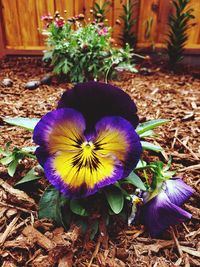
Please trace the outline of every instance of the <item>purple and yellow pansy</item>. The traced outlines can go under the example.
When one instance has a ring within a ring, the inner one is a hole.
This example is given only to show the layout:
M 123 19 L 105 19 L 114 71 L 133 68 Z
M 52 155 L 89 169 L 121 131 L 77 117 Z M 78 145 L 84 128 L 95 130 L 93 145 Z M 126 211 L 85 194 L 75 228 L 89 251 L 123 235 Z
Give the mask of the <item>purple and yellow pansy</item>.
M 96 193 L 99 189 L 114 183 L 119 180 L 128 176 L 137 164 L 141 154 L 142 149 L 139 137 L 135 131 L 135 128 L 138 124 L 137 108 L 129 96 L 122 90 L 112 85 L 96 82 L 88 82 L 78 84 L 72 89 L 65 92 L 59 102 L 57 109 L 44 115 L 35 127 L 33 139 L 38 146 L 36 154 L 40 163 L 44 168 L 45 174 L 51 184 L 68 197 L 73 198 L 79 198 L 88 196 Z

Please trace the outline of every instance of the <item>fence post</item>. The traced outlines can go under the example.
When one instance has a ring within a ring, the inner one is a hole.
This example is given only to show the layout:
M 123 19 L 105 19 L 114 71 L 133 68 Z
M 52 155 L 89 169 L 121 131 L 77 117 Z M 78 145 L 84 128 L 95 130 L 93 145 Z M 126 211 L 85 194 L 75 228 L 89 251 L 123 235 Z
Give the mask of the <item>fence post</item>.
M 4 56 L 6 54 L 5 51 L 6 53 L 5 44 L 5 36 L 3 26 L 3 19 L 2 8 L 3 8 L 1 0 L 0 1 L 0 58 Z

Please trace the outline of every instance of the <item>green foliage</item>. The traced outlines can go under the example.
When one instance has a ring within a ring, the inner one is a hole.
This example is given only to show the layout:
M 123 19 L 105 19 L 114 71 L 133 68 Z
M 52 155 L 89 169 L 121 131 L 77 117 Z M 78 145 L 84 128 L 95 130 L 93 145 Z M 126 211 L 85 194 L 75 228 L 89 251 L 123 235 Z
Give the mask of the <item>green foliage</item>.
M 169 30 L 167 44 L 167 52 L 169 59 L 169 63 L 171 67 L 174 67 L 176 63 L 180 62 L 183 58 L 183 53 L 185 44 L 188 39 L 187 31 L 191 25 L 190 24 L 191 19 L 195 17 L 191 14 L 193 13 L 193 9 L 187 6 L 190 4 L 190 0 L 172 0 L 172 4 L 173 4 L 175 10 L 174 14 L 170 15 L 169 20 Z
M 19 164 L 20 160 L 24 159 L 25 157 L 36 158 L 35 155 L 31 154 L 32 150 L 27 148 L 23 149 L 24 148 L 20 149 L 16 147 L 12 149 L 10 149 L 10 144 L 11 144 L 10 142 L 6 144 L 4 149 L 2 148 L 0 148 L 0 155 L 3 156 L 0 160 L 0 163 L 3 165 L 7 166 L 8 173 L 12 178 L 16 172 L 17 166 Z
M 39 203 L 39 218 L 48 218 L 54 220 L 55 220 L 58 225 L 66 226 L 64 222 L 62 212 L 62 208 L 69 200 L 62 195 L 61 195 L 59 191 L 56 190 L 53 186 L 49 186 L 45 191 L 42 196 Z
M 105 0 L 102 4 L 98 4 L 96 1 L 94 4 L 93 10 L 94 20 L 95 18 L 97 22 L 104 22 L 104 21 L 106 18 L 106 14 L 108 11 L 108 9 L 111 4 L 111 2 L 107 0 Z
M 129 184 L 131 184 L 144 191 L 146 190 L 146 188 L 143 182 L 140 177 L 133 172 L 131 172 L 129 176 L 127 178 L 123 179 L 121 183 L 124 184 L 124 183 Z
M 50 60 L 54 73 L 61 75 L 71 82 L 81 82 L 95 79 L 98 80 L 103 79 L 106 81 L 115 73 L 117 68 L 121 68 L 136 71 L 132 66 L 132 48 L 131 50 L 128 44 L 124 49 L 113 46 L 110 41 L 112 29 L 103 23 L 88 23 L 87 25 L 85 21 L 76 20 L 72 22 L 68 21 L 61 27 L 57 26 L 53 20 L 45 31 L 47 38 L 48 51 L 44 52 L 44 60 Z
M 104 190 L 106 197 L 106 198 L 111 209 L 115 214 L 119 214 L 122 210 L 124 205 L 124 196 L 122 191 L 118 188 L 114 186 L 110 186 Z
M 9 118 L 4 118 L 3 121 L 7 123 L 12 125 L 19 126 L 26 129 L 33 132 L 34 128 L 40 119 L 38 118 L 31 118 L 15 117 L 11 118 L 11 117 Z
M 39 176 L 38 170 L 41 170 L 42 168 L 42 167 L 38 165 L 38 166 L 33 167 L 26 175 L 15 184 L 15 186 L 23 185 L 23 184 L 37 180 L 41 178 L 41 176 Z
M 130 47 L 135 47 L 137 39 L 136 36 L 135 32 L 133 31 L 133 27 L 136 23 L 136 19 L 133 19 L 133 15 L 135 10 L 135 6 L 137 5 L 138 1 L 132 0 L 126 0 L 126 2 L 127 3 L 123 4 L 123 14 L 121 17 L 122 21 L 123 19 L 124 25 L 122 35 L 122 39 L 124 47 L 125 47 L 127 43 L 128 43 Z
M 141 137 L 141 135 L 146 136 L 143 134 L 148 133 L 147 137 L 148 136 L 150 136 L 150 134 L 154 135 L 153 129 L 157 128 L 157 127 L 167 123 L 168 122 L 170 121 L 166 119 L 155 119 L 157 120 L 153 120 L 142 123 L 139 124 L 136 129 L 137 134 Z

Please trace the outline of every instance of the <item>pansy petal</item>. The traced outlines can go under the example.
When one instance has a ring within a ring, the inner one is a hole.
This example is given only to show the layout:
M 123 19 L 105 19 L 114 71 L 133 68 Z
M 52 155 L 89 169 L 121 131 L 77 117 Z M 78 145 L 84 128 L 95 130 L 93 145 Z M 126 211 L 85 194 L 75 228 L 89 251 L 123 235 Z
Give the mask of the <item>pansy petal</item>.
M 115 116 L 110 117 L 106 117 L 99 121 L 96 125 L 96 129 L 97 135 L 93 143 L 97 146 L 96 151 L 97 155 L 101 155 L 105 157 L 106 155 L 110 155 L 116 158 L 121 162 L 122 162 L 124 166 L 124 170 L 123 177 L 127 177 L 137 164 L 141 155 L 142 149 L 139 136 L 138 136 L 133 127 L 129 122 L 122 118 Z
M 46 162 L 47 158 L 48 158 L 49 154 L 47 150 L 44 146 L 41 146 L 37 147 L 37 148 L 35 152 L 35 154 L 40 165 L 43 167 L 45 162 Z
M 84 116 L 86 120 L 88 129 L 94 128 L 94 126 L 102 117 L 109 116 L 119 116 L 124 118 L 127 120 L 136 128 L 139 122 L 137 114 L 137 109 L 135 103 L 131 99 L 129 95 L 119 88 L 115 86 L 108 84 L 97 82 L 92 81 L 88 82 L 82 83 L 77 84 L 74 88 L 65 92 L 62 97 L 58 104 L 58 108 L 68 107 L 73 108 L 81 112 Z
M 166 189 L 165 191 L 168 197 L 173 204 L 180 206 L 186 201 L 188 200 L 190 196 L 194 193 L 194 189 L 189 186 L 181 179 L 177 177 L 175 177 L 175 178 L 167 180 L 166 183 Z
M 83 139 L 83 133 L 85 129 L 85 121 L 81 113 L 75 110 L 67 108 L 62 108 L 64 109 L 55 110 L 44 115 L 40 121 L 39 121 L 34 130 L 33 139 L 35 143 L 44 147 L 48 148 L 49 155 L 61 150 L 72 150 L 76 149 L 77 142 Z
M 48 179 L 57 189 L 68 197 L 73 198 L 79 198 L 88 196 L 93 194 L 97 192 L 101 188 L 109 184 L 113 183 L 121 177 L 123 172 L 123 168 L 120 163 L 116 160 L 110 157 L 106 158 L 103 157 L 98 159 L 100 165 L 99 168 L 92 168 L 91 170 L 88 164 L 83 165 L 80 167 L 77 165 L 73 165 L 74 159 L 76 156 L 76 154 L 70 153 L 62 153 L 58 156 L 54 157 L 49 157 L 44 166 L 45 173 Z
M 170 226 L 180 223 L 186 220 L 191 218 L 191 214 L 179 207 L 172 203 L 171 202 L 165 192 L 162 192 L 159 194 L 150 201 L 143 206 L 141 210 L 141 215 L 140 213 L 142 223 L 144 224 L 152 237 L 158 237 L 161 232 Z

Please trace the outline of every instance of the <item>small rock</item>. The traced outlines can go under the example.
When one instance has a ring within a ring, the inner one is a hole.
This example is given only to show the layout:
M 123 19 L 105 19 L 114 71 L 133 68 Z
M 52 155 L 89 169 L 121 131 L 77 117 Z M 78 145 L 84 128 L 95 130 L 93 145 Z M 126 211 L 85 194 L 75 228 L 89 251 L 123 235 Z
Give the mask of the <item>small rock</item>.
M 3 86 L 8 87 L 12 87 L 13 83 L 13 81 L 11 79 L 7 78 L 3 79 L 2 82 Z
M 53 78 L 51 74 L 47 74 L 47 75 L 43 77 L 40 81 L 40 84 L 43 85 L 50 85 L 52 81 L 52 77 Z
M 145 68 L 141 68 L 139 71 L 140 74 L 146 76 L 152 75 L 152 73 L 151 69 Z
M 39 81 L 30 81 L 26 83 L 25 88 L 31 90 L 33 90 L 39 87 L 40 83 Z

